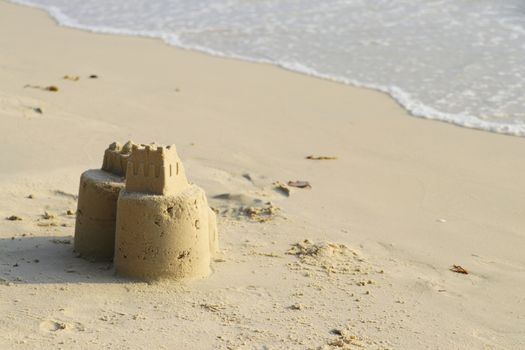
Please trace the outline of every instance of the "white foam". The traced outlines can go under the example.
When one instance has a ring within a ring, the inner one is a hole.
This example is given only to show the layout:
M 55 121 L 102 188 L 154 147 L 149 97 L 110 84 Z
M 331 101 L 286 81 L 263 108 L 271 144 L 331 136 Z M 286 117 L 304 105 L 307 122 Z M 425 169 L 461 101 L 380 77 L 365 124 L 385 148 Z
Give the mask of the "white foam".
M 515 136 L 525 137 L 525 123 L 520 123 L 512 124 L 483 120 L 475 116 L 463 114 L 450 114 L 439 111 L 416 100 L 403 90 L 396 86 L 383 86 L 371 84 L 363 84 L 359 82 L 339 77 L 335 77 L 322 74 L 314 70 L 299 63 L 280 63 L 279 66 L 289 70 L 328 80 L 334 81 L 354 86 L 367 88 L 383 92 L 388 94 L 392 97 L 402 106 L 414 116 L 432 120 L 436 120 L 451 123 L 459 126 Z
M 525 10 L 518 0 L 510 0 L 504 4 L 495 0 L 481 0 L 475 3 L 459 0 L 426 1 L 380 0 L 327 0 L 323 2 L 306 0 L 299 4 L 291 0 L 271 0 L 263 2 L 247 2 L 239 0 L 203 0 L 199 2 L 188 0 L 116 0 L 109 3 L 102 0 L 83 1 L 79 0 L 10 0 L 16 3 L 43 8 L 61 25 L 101 33 L 142 36 L 161 39 L 171 45 L 215 55 L 278 65 L 289 70 L 339 82 L 378 90 L 389 94 L 414 116 L 443 121 L 471 128 L 525 137 L 525 96 L 521 92 L 525 87 Z

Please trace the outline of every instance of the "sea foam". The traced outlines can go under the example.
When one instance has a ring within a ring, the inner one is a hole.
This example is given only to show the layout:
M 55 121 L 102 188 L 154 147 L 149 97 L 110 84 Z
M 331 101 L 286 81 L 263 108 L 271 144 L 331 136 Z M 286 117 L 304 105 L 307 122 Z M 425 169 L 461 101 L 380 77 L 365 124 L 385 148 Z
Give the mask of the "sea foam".
M 159 38 L 171 45 L 216 55 L 272 64 L 294 71 L 343 83 L 380 90 L 390 95 L 415 116 L 444 121 L 467 127 L 520 136 L 525 136 L 525 45 L 525 6 L 518 0 L 499 1 L 495 0 L 342 0 L 271 0 L 257 1 L 235 0 L 90 0 L 12 0 L 13 2 L 45 9 L 60 25 L 103 33 L 131 35 Z

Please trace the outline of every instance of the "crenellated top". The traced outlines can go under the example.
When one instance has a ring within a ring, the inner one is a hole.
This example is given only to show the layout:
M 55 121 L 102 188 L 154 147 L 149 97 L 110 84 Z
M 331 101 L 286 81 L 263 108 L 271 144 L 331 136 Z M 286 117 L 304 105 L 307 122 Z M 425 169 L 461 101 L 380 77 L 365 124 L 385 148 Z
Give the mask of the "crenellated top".
M 127 163 L 130 156 L 132 148 L 134 145 L 132 141 L 129 141 L 123 145 L 117 142 L 114 142 L 108 146 L 109 147 L 105 150 L 102 168 L 102 170 L 121 176 L 125 177 L 127 169 Z
M 180 191 L 188 186 L 188 182 L 181 162 L 178 156 L 174 145 L 163 147 L 155 144 L 145 145 L 146 144 L 138 145 L 133 144 L 131 148 L 131 155 L 127 161 L 126 182 L 126 191 L 135 192 L 139 192 L 162 195 L 170 194 Z

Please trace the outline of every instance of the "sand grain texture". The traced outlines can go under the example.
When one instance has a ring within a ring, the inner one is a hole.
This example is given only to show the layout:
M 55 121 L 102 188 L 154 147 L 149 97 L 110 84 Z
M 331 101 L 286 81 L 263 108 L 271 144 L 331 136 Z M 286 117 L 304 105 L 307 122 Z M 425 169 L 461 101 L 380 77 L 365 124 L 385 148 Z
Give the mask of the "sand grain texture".
M 59 27 L 42 11 L 0 2 L 0 158 L 0 217 L 19 216 L 23 221 L 0 220 L 0 349 L 81 349 L 104 348 L 161 349 L 186 348 L 248 349 L 253 348 L 302 349 L 308 348 L 429 349 L 525 349 L 525 236 L 524 139 L 475 131 L 410 117 L 394 101 L 380 93 L 315 79 L 269 66 L 212 57 L 167 46 L 157 40 L 100 35 Z M 156 141 L 162 144 L 176 143 L 191 181 L 203 187 L 217 213 L 222 252 L 212 260 L 212 273 L 207 279 L 193 282 L 134 283 L 115 276 L 111 263 L 78 260 L 71 250 L 75 216 L 65 212 L 75 207 L 80 172 L 99 167 L 104 146 L 116 139 Z M 289 197 L 275 191 L 273 183 L 303 178 L 313 185 L 310 190 L 294 189 Z M 280 208 L 269 220 L 252 220 L 244 209 L 271 207 Z M 337 155 L 337 161 L 313 161 L 305 155 Z M 285 254 L 307 238 L 306 254 Z M 467 268 L 469 275 L 448 271 L 455 264 Z M 27 85 L 60 88 L 56 92 L 23 87 Z M 44 211 L 55 213 L 55 219 L 42 219 Z M 65 81 L 64 75 L 82 77 L 77 81 Z

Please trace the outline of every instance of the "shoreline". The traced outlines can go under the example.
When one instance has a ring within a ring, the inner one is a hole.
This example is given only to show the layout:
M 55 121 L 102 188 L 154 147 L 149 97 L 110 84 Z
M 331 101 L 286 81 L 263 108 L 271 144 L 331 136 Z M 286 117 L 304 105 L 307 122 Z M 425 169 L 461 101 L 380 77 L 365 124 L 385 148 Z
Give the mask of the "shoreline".
M 59 26 L 42 10 L 0 1 L 0 116 L 3 164 L 0 180 L 0 217 L 19 215 L 23 221 L 0 220 L 0 309 L 5 315 L 0 324 L 5 331 L 1 348 L 74 348 L 122 346 L 137 348 L 243 348 L 261 346 L 272 348 L 337 348 L 338 341 L 352 347 L 352 341 L 371 349 L 442 348 L 519 348 L 524 346 L 525 260 L 517 247 L 524 246 L 525 191 L 521 185 L 525 170 L 522 160 L 525 139 L 411 117 L 393 99 L 383 93 L 306 76 L 269 65 L 215 57 L 170 46 L 156 39 L 98 34 Z M 56 243 L 72 239 L 74 227 L 64 211 L 74 208 L 80 172 L 101 166 L 103 151 L 110 142 L 130 139 L 139 142 L 175 143 L 190 180 L 205 188 L 210 204 L 219 210 L 220 259 L 212 264 L 213 274 L 206 280 L 152 284 L 134 283 L 114 277 L 111 267 L 75 258 L 70 244 Z M 242 208 L 269 202 L 280 209 L 276 216 L 263 224 L 242 216 Z M 289 197 L 274 191 L 274 181 L 307 180 L 312 186 L 310 190 L 293 189 Z M 326 255 L 301 257 L 288 252 L 307 238 Z M 56 227 L 41 221 L 44 210 L 57 213 Z M 337 156 L 337 160 L 317 161 L 305 159 L 308 155 Z M 448 270 L 456 263 L 471 272 L 463 276 Z M 56 92 L 24 86 L 58 86 Z M 62 79 L 65 75 L 80 76 L 78 81 Z
M 290 72 L 349 86 L 360 89 L 365 89 L 381 93 L 392 99 L 412 117 L 450 124 L 460 127 L 515 137 L 525 137 L 525 126 L 521 124 L 522 130 L 508 130 L 516 125 L 502 124 L 492 121 L 488 121 L 473 115 L 461 114 L 453 114 L 439 111 L 430 106 L 417 102 L 412 102 L 409 94 L 395 86 L 383 86 L 375 84 L 364 84 L 355 80 L 332 76 L 317 72 L 308 67 L 299 69 L 295 63 L 273 62 L 269 60 L 252 58 L 238 55 L 227 55 L 209 48 L 184 44 L 179 41 L 171 42 L 167 39 L 163 39 L 161 34 L 116 29 L 108 27 L 95 29 L 78 23 L 57 9 L 49 9 L 41 5 L 27 3 L 22 0 L 4 0 L 14 5 L 32 8 L 43 11 L 54 21 L 56 25 L 63 28 L 83 31 L 95 34 L 123 36 L 157 40 L 168 46 L 178 49 L 219 58 L 272 66 Z M 457 120 L 459 115 L 462 120 Z

